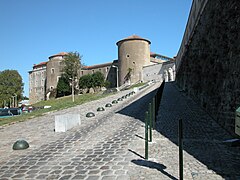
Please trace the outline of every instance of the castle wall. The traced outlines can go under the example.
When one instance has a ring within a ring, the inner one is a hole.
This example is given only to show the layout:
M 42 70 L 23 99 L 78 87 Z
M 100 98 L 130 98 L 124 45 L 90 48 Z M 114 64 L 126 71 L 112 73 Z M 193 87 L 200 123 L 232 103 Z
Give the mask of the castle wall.
M 49 92 L 51 90 L 55 89 L 57 87 L 58 79 L 61 77 L 62 73 L 63 63 L 62 59 L 64 58 L 61 57 L 57 58 L 57 57 L 50 59 L 47 64 L 47 69 L 46 73 L 47 73 L 46 87 L 46 91 Z
M 40 67 L 34 67 L 33 71 L 30 71 L 29 74 L 29 103 L 35 103 L 40 101 L 45 100 L 45 96 L 46 90 L 45 92 L 46 74 L 46 65 L 44 65 Z
M 240 105 L 240 55 L 239 57 L 240 47 L 239 43 L 240 41 L 240 2 L 231 0 L 227 1 L 216 0 L 214 1 L 208 1 L 203 11 L 190 40 L 185 48 L 185 53 L 181 57 L 177 73 L 176 80 L 179 87 L 186 91 L 187 94 L 195 99 L 220 125 L 224 127 L 232 134 L 234 134 L 235 118 L 235 111 Z
M 93 65 L 93 68 L 83 69 L 85 68 L 81 69 L 80 73 L 80 77 L 88 74 L 92 74 L 96 72 L 100 72 L 104 75 L 105 79 L 106 80 L 110 82 L 110 87 L 115 87 L 117 86 L 116 81 L 116 77 L 117 79 L 116 74 L 117 74 L 116 72 L 116 68 L 114 68 L 113 69 L 112 64 L 108 65 L 106 65 L 99 67 L 94 67 Z
M 153 64 L 148 66 L 144 66 L 143 69 L 143 80 L 144 82 L 153 81 L 161 81 L 165 80 L 165 82 L 175 81 L 175 63 L 173 62 L 168 61 L 163 63 Z

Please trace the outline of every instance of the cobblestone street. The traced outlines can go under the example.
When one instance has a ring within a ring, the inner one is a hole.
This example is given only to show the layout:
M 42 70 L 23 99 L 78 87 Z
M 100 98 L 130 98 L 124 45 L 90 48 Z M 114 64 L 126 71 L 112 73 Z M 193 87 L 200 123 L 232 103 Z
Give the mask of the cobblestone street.
M 96 108 L 110 102 L 130 92 L 131 91 L 123 91 L 108 97 L 72 108 L 46 114 L 45 116 L 7 126 L 1 127 L 0 132 L 0 179 L 69 179 L 108 180 L 169 179 L 178 179 L 178 147 L 177 142 L 178 124 L 177 122 L 179 118 L 183 118 L 184 134 L 184 179 L 240 179 L 240 151 L 239 147 L 231 147 L 223 143 L 224 140 L 231 139 L 227 132 L 219 126 L 200 108 L 190 99 L 186 97 L 183 92 L 179 92 L 173 83 L 166 83 L 157 121 L 157 128 L 153 132 L 153 142 L 149 143 L 149 161 L 144 161 L 144 114 L 147 109 L 148 104 L 155 94 L 155 90 L 160 84 L 155 84 L 142 90 L 134 95 L 115 104 L 110 108 L 106 108 L 105 112 L 97 112 Z M 81 125 L 64 133 L 58 133 L 54 132 L 54 116 L 67 113 L 78 113 L 81 117 Z M 22 138 L 27 140 L 31 146 L 26 150 L 13 151 L 12 146 L 15 141 Z M 84 117 L 89 110 L 97 114 L 95 117 L 89 118 Z

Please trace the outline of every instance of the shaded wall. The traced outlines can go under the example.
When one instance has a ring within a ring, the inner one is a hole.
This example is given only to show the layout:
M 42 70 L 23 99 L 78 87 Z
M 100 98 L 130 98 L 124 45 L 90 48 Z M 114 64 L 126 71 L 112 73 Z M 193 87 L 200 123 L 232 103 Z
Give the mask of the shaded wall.
M 222 1 L 224 0 L 215 0 L 213 1 L 208 1 L 197 23 L 195 28 L 192 32 L 192 36 L 185 45 L 183 53 L 181 53 L 181 58 L 177 57 L 178 63 L 176 80 L 179 87 L 186 91 L 188 95 L 194 98 L 202 107 L 206 109 L 209 113 L 217 122 L 228 130 L 232 134 L 234 134 L 235 118 L 235 111 L 240 105 L 240 1 L 236 0 Z

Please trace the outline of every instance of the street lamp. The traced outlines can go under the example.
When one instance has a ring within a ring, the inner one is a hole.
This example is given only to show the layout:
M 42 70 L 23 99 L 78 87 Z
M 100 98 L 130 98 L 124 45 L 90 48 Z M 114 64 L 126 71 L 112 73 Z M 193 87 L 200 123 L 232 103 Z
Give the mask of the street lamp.
M 9 100 L 9 108 L 11 108 L 11 98 L 9 98 L 10 102 Z
M 18 107 L 17 96 L 17 94 L 15 92 L 14 95 L 15 99 L 16 97 L 14 106 L 17 107 Z
M 117 78 L 116 76 L 117 82 L 117 89 L 118 91 L 118 86 L 119 88 L 118 83 L 118 73 L 119 69 L 118 71 L 118 66 L 112 65 L 113 68 L 116 68 L 117 72 Z
M 72 102 L 74 102 L 74 78 L 70 78 L 68 79 L 72 80 Z
M 15 107 L 15 96 L 12 96 L 13 100 L 12 103 L 12 107 Z

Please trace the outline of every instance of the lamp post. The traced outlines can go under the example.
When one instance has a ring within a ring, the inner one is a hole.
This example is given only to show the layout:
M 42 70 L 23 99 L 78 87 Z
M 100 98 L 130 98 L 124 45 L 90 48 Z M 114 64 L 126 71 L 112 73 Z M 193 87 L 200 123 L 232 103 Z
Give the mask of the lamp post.
M 68 79 L 72 80 L 72 102 L 74 102 L 74 78 L 70 78 Z
M 9 108 L 11 108 L 11 98 L 9 98 L 10 102 L 9 100 Z
M 17 96 L 17 94 L 15 92 L 14 95 L 15 99 L 16 97 L 14 106 L 17 107 L 18 107 Z
M 117 89 L 118 91 L 118 86 L 119 88 L 118 83 L 118 73 L 119 69 L 118 71 L 118 66 L 112 65 L 113 68 L 116 68 L 117 72 L 117 78 L 116 76 L 117 84 Z
M 15 107 L 15 96 L 12 96 L 13 101 L 12 102 L 12 107 Z

